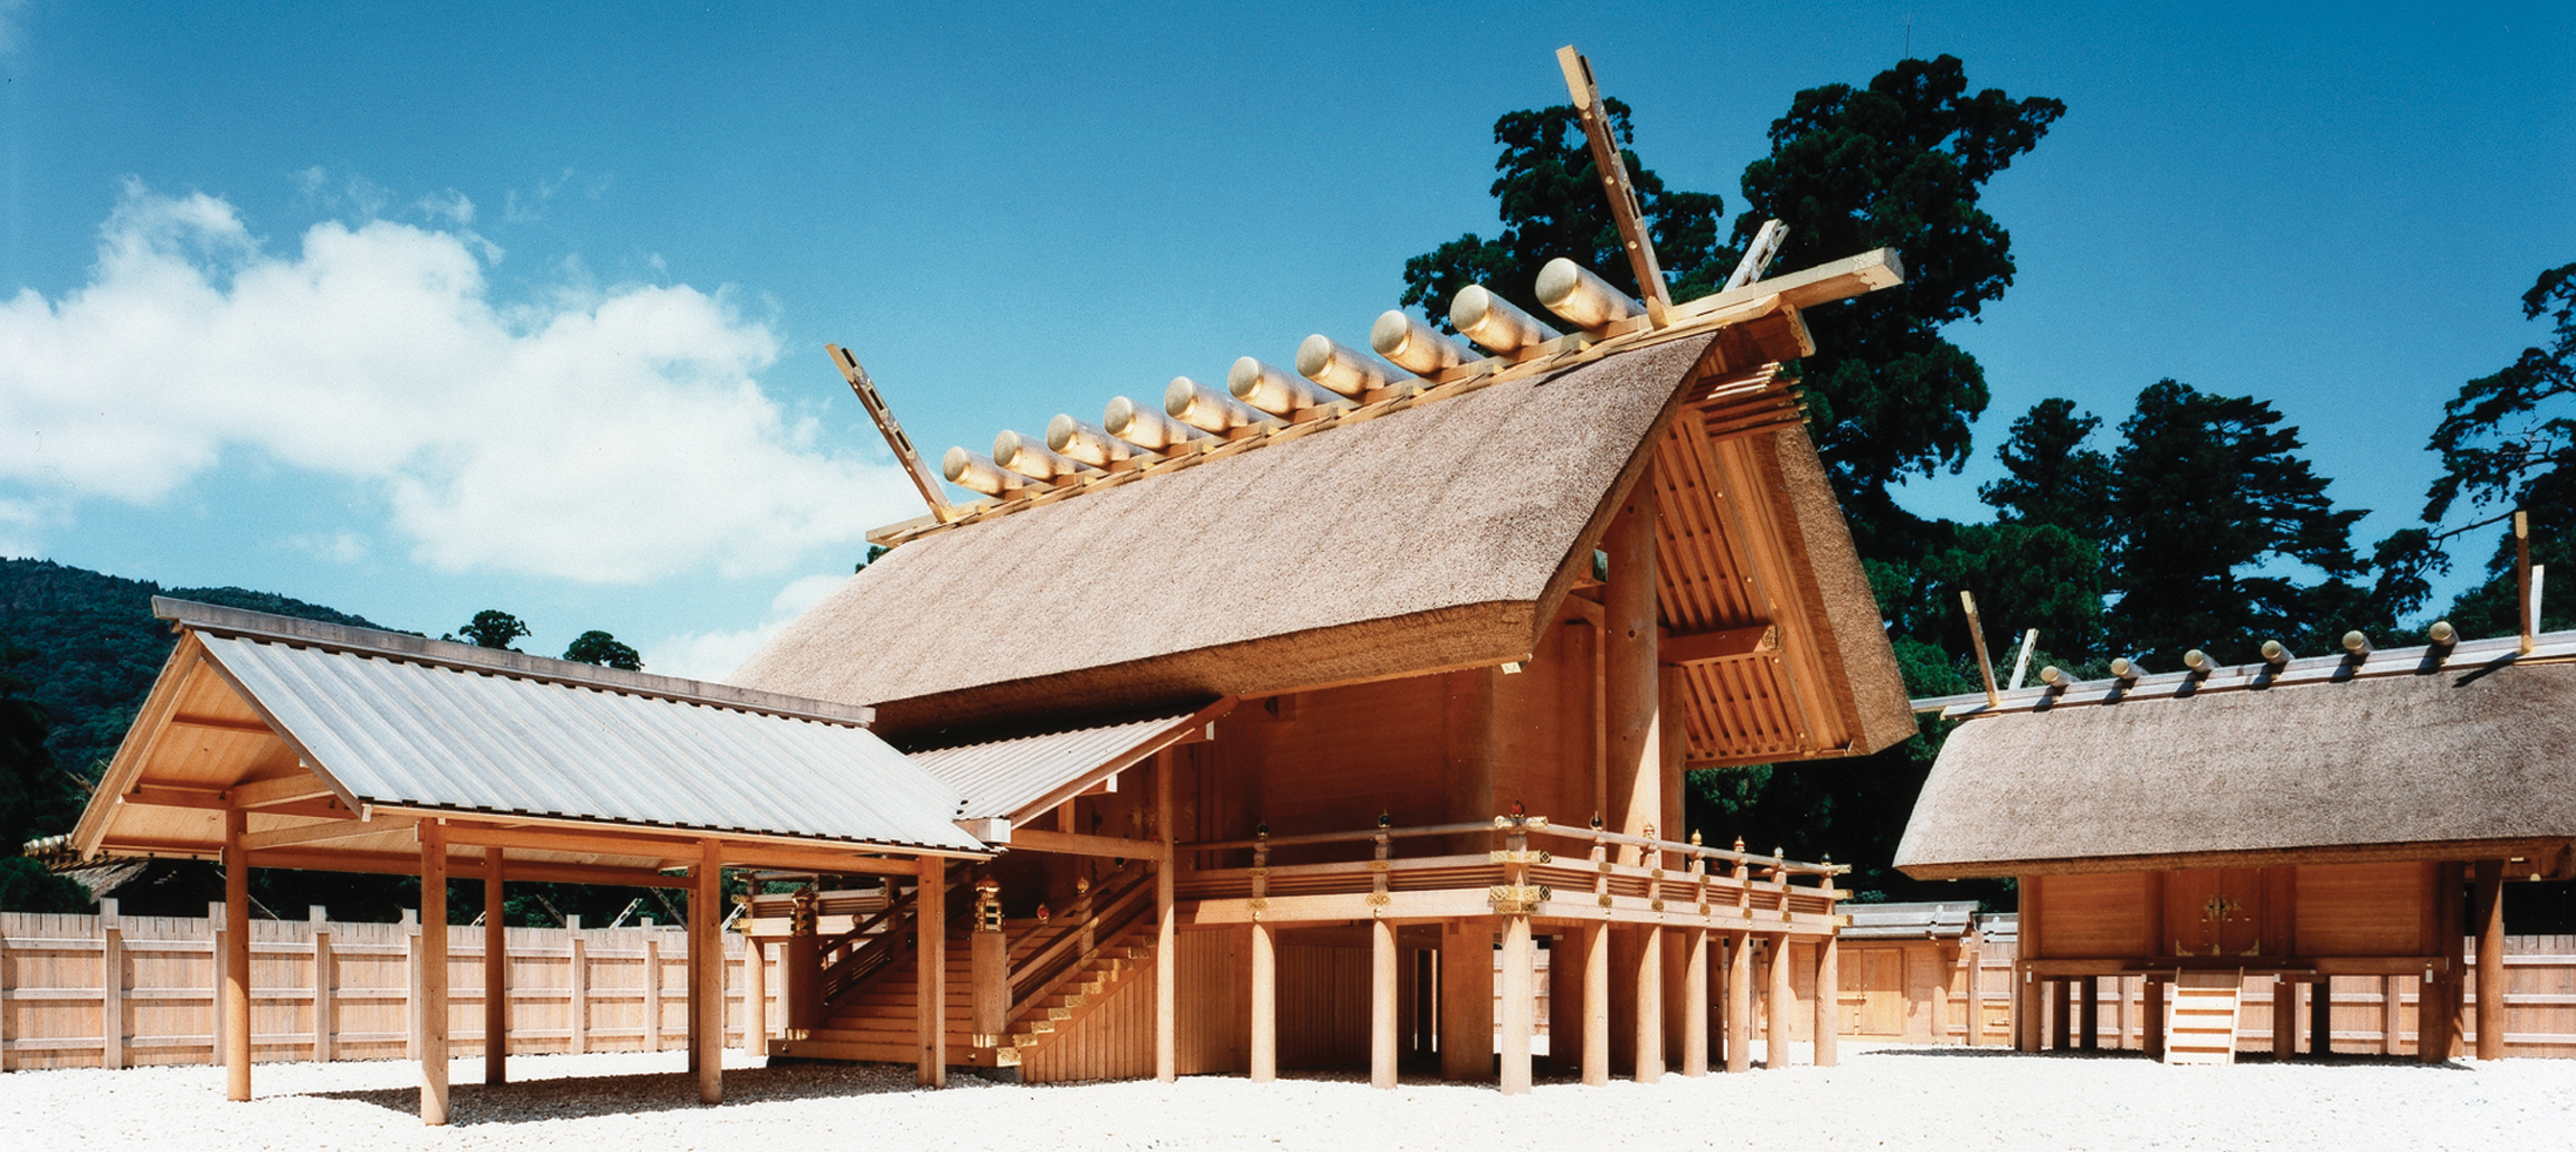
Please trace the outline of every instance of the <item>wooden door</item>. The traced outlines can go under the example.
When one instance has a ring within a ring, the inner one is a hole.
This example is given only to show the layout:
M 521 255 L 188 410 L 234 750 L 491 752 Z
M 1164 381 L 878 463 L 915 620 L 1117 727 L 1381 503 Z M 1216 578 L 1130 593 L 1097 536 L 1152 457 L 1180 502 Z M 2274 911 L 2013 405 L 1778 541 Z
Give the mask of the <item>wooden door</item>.
M 2212 957 L 2254 956 L 2278 951 L 2280 942 L 2265 939 L 2267 899 L 2261 871 L 2256 869 L 2180 870 L 2166 876 L 2165 940 L 2160 944 L 2166 955 Z

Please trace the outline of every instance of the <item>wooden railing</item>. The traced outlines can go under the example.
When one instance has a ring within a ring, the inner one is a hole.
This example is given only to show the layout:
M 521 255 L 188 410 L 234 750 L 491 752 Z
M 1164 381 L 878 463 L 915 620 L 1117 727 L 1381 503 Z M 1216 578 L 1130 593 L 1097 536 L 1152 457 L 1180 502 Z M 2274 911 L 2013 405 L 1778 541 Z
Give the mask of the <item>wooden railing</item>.
M 1177 880 L 1184 899 L 1270 898 L 1368 893 L 1372 905 L 1391 893 L 1509 887 L 1520 901 L 1562 900 L 1575 893 L 1587 893 L 1605 909 L 1622 897 L 1659 911 L 1666 901 L 1731 910 L 1741 918 L 1763 913 L 1789 923 L 1793 914 L 1830 914 L 1846 893 L 1832 884 L 1849 866 L 1744 852 L 1740 842 L 1732 849 L 1589 828 L 1556 827 L 1543 817 L 1513 816 L 1482 822 L 1279 835 L 1176 845 L 1176 857 L 1251 849 L 1251 867 L 1187 870 Z M 1487 834 L 1486 851 L 1397 857 L 1393 848 L 1401 840 L 1426 837 L 1472 837 Z M 1280 848 L 1370 844 L 1370 858 L 1272 865 L 1269 854 Z M 1568 858 L 1528 846 L 1531 838 L 1582 844 L 1584 855 Z M 1817 877 L 1816 885 L 1793 885 L 1799 876 Z M 1805 920 L 1800 931 L 1812 930 L 1816 922 Z
M 900 929 L 912 920 L 918 885 L 891 901 L 885 909 L 819 945 L 819 954 L 828 958 L 820 981 L 821 1001 L 826 1010 L 865 979 L 912 949 L 915 935 Z M 955 897 L 972 892 L 976 878 L 970 870 L 948 885 L 947 920 L 955 920 L 971 912 L 972 900 Z
M 1098 957 L 1101 948 L 1139 920 L 1149 909 L 1152 890 L 1145 870 L 1133 862 L 1111 873 L 1104 884 L 1088 893 L 1089 910 L 1079 907 L 1059 925 L 1050 924 L 1046 930 L 1055 937 L 1044 942 L 1028 941 L 1032 949 L 1024 959 L 1013 959 L 1009 975 L 1010 1015 L 1015 1018 L 1029 1004 L 1048 995 Z

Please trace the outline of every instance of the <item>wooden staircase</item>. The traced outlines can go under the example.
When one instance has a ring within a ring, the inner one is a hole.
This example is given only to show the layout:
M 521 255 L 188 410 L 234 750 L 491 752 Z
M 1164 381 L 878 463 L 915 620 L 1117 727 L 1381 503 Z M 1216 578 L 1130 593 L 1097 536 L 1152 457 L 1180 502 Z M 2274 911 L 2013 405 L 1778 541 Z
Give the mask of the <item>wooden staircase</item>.
M 971 917 L 952 918 L 946 938 L 944 1017 L 950 1065 L 1006 1069 L 1070 1036 L 1117 991 L 1153 967 L 1156 930 L 1149 901 L 1136 900 L 1152 887 L 1131 875 L 1122 891 L 1101 893 L 1104 913 L 1088 919 L 1091 947 L 1082 950 L 1085 921 L 1069 915 L 1051 925 L 1027 918 L 1004 922 L 1014 980 L 1014 1002 L 1004 1032 L 981 1036 L 973 1031 L 974 980 Z M 801 1036 L 792 1035 L 771 1041 L 772 1055 L 792 1058 L 915 1063 L 917 1056 L 918 963 L 909 945 L 896 949 L 884 963 L 825 1005 L 820 1025 Z M 909 936 L 912 928 L 909 916 L 885 930 Z
M 2178 974 L 2167 1010 L 2164 1063 L 2232 1065 L 2241 1013 L 2242 974 L 2234 971 L 2204 972 L 2186 971 Z

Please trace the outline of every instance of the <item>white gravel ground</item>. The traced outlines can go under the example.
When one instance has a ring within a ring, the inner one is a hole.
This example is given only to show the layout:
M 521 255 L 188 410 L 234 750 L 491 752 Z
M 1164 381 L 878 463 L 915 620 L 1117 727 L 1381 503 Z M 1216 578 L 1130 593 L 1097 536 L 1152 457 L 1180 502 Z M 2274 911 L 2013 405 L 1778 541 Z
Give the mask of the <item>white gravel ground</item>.
M 11 1072 L 0 1076 L 0 1127 L 15 1147 L 48 1151 L 119 1148 L 628 1148 L 729 1150 L 1224 1148 L 1289 1149 L 1607 1149 L 1724 1147 L 1783 1152 L 1812 1148 L 2075 1149 L 2465 1149 L 2524 1152 L 2576 1149 L 2576 1060 L 2520 1060 L 2428 1066 L 2348 1057 L 2329 1064 L 2249 1062 L 2230 1068 L 2168 1068 L 2131 1055 L 2048 1056 L 1897 1047 L 1847 1051 L 1843 1065 L 1593 1088 L 1547 1082 L 1525 1098 L 1413 1079 L 1386 1093 L 1347 1078 L 1299 1078 L 1259 1087 L 1233 1077 L 1030 1088 L 959 1078 L 948 1092 L 914 1091 L 908 1068 L 756 1068 L 729 1051 L 726 1105 L 698 1107 L 680 1053 L 513 1058 L 514 1086 L 484 1089 L 479 1060 L 454 1062 L 453 1127 L 425 1130 L 416 1119 L 415 1065 L 398 1062 L 260 1065 L 252 1103 L 225 1103 L 220 1069 L 201 1067 Z

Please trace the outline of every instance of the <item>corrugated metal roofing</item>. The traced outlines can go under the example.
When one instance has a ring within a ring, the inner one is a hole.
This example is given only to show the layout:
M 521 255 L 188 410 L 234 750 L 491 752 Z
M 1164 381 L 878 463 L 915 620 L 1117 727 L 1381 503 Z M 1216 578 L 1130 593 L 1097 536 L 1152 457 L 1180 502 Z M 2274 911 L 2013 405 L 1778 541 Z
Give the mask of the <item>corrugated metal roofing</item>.
M 913 762 L 968 798 L 962 815 L 967 819 L 1004 818 L 1045 797 L 1048 793 L 1123 756 L 1158 735 L 1167 733 L 1191 715 L 1186 712 L 1166 717 L 909 753 Z
M 954 825 L 963 797 L 862 727 L 353 652 L 200 632 L 206 651 L 313 761 L 315 767 L 362 803 L 619 822 L 658 827 L 975 851 L 986 847 Z

